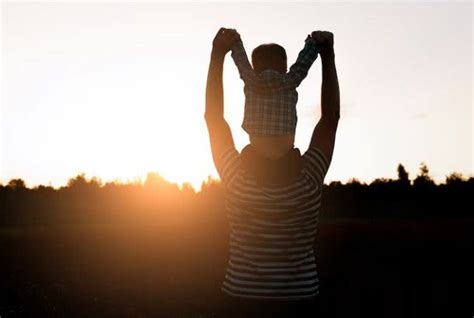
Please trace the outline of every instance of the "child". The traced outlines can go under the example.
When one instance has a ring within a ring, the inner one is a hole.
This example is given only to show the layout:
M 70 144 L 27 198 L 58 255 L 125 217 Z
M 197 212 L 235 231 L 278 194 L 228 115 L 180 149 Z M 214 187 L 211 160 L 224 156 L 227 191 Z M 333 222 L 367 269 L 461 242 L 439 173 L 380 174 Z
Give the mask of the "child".
M 244 82 L 245 104 L 244 118 L 242 127 L 249 135 L 251 145 L 263 156 L 272 159 L 279 158 L 293 148 L 297 121 L 296 106 L 298 95 L 296 89 L 307 75 L 309 69 L 317 57 L 318 52 L 317 43 L 308 35 L 304 47 L 300 52 L 296 61 L 287 73 L 287 59 L 285 49 L 277 44 L 265 44 L 258 47 L 252 52 L 252 59 L 253 69 L 250 64 L 241 39 L 236 42 L 232 48 L 232 57 L 239 71 L 240 77 Z

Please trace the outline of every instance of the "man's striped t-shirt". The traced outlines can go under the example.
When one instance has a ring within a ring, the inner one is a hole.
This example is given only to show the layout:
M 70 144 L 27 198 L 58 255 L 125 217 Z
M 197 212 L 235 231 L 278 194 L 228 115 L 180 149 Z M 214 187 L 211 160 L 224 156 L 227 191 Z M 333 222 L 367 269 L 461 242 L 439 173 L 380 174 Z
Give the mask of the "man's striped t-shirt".
M 229 295 L 250 298 L 275 299 L 296 299 L 314 297 L 319 293 L 319 283 L 313 246 L 317 228 L 323 182 L 329 163 L 322 151 L 316 148 L 309 148 L 302 157 L 303 163 L 302 173 L 284 186 L 275 184 L 257 185 L 254 178 L 244 173 L 239 153 L 232 147 L 225 151 L 217 163 L 217 169 L 225 188 L 225 204 L 230 227 L 230 255 L 222 290 Z

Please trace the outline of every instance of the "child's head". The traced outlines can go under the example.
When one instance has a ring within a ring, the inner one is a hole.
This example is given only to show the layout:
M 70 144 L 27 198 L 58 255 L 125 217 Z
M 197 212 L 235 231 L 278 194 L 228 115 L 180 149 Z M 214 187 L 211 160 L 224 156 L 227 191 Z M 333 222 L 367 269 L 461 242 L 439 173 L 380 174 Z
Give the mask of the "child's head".
M 252 62 L 254 70 L 258 73 L 264 70 L 269 69 L 275 70 L 283 73 L 287 73 L 287 57 L 285 49 L 281 46 L 274 43 L 264 44 L 260 45 L 253 50 L 252 55 Z

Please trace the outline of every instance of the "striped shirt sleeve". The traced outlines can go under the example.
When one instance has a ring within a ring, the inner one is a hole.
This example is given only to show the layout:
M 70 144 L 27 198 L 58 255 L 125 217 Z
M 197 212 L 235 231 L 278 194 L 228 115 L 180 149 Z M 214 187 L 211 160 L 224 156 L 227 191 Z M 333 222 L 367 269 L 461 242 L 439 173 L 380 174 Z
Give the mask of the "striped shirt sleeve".
M 310 147 L 303 156 L 304 161 L 305 169 L 310 177 L 316 184 L 321 185 L 323 184 L 324 179 L 329 167 L 329 163 L 326 157 L 323 152 L 319 149 L 314 147 Z
M 222 153 L 216 164 L 216 168 L 220 178 L 223 183 L 225 187 L 229 187 L 237 174 L 239 170 L 240 166 L 240 159 L 239 154 L 234 147 L 230 147 Z

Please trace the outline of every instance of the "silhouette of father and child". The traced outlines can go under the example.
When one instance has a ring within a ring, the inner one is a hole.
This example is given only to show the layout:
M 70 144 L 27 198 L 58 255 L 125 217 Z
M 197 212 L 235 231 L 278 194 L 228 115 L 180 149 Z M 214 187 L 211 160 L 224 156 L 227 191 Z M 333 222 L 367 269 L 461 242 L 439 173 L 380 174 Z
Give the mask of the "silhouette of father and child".
M 230 317 L 293 317 L 320 314 L 319 283 L 313 247 L 320 207 L 323 182 L 332 158 L 339 117 L 339 86 L 336 72 L 333 33 L 325 31 L 315 31 L 306 37 L 303 49 L 299 52 L 296 62 L 287 70 L 287 56 L 284 47 L 274 43 L 261 45 L 253 50 L 250 63 L 239 33 L 234 29 L 221 28 L 214 37 L 207 81 L 205 118 L 209 133 L 213 159 L 224 187 L 225 203 L 230 228 L 229 259 L 222 287 L 223 316 Z M 319 54 L 322 63 L 321 117 L 314 129 L 308 149 L 302 154 L 294 145 L 297 120 L 296 106 L 298 99 L 297 87 L 301 84 Z M 236 150 L 230 129 L 224 117 L 224 100 L 222 79 L 224 59 L 229 51 L 244 83 L 245 103 L 242 127 L 248 134 L 250 142 L 240 153 Z

